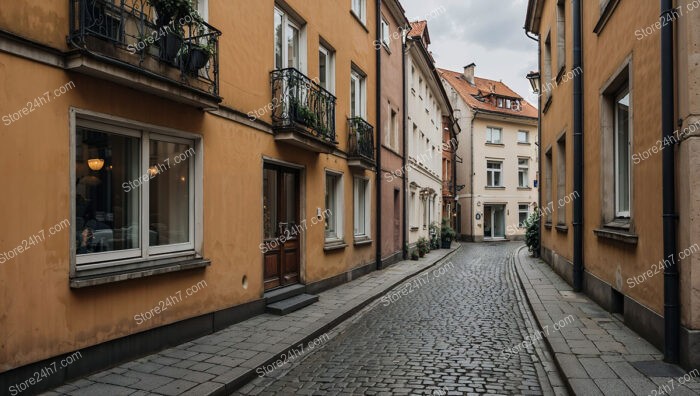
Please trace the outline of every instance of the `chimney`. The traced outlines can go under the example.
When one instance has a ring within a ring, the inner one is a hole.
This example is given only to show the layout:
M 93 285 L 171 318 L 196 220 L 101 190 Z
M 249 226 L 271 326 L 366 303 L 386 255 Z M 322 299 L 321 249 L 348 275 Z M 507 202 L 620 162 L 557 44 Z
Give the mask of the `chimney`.
M 464 75 L 465 79 L 470 83 L 468 84 L 474 85 L 474 80 L 475 70 L 476 64 L 472 63 L 464 67 Z

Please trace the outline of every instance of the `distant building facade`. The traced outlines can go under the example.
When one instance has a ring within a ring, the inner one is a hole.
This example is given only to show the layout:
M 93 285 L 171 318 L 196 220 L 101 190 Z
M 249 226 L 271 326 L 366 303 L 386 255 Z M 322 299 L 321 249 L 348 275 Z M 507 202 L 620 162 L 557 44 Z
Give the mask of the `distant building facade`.
M 458 115 L 458 124 L 463 132 L 458 136 L 457 193 L 456 202 L 460 221 L 457 227 L 458 234 L 461 238 L 474 241 L 495 240 L 522 240 L 525 232 L 523 222 L 538 205 L 537 181 L 537 110 L 523 98 L 501 82 L 475 77 L 476 65 L 472 63 L 459 72 L 440 69 L 441 78 L 453 107 Z

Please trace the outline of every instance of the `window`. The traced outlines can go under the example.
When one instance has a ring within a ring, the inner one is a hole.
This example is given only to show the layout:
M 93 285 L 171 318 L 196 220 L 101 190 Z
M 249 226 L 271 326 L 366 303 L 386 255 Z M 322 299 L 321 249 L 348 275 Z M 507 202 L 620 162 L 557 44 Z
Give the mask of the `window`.
M 551 45 L 551 38 L 548 32 L 544 43 L 543 58 L 543 69 L 541 85 L 542 85 L 542 90 L 546 98 L 549 98 L 551 95 L 552 69 L 551 64 L 552 60 Z
M 398 150 L 399 123 L 398 118 L 398 113 L 394 109 L 390 109 L 390 123 L 389 127 L 387 131 L 387 143 L 392 149 Z
M 355 238 L 362 237 L 369 237 L 370 233 L 370 195 L 369 182 L 367 179 L 359 178 L 355 178 L 354 185 L 354 234 Z
M 504 104 L 504 102 L 503 98 L 497 98 L 497 107 L 502 108 L 503 108 Z
M 391 34 L 390 31 L 390 25 L 386 20 L 382 18 L 381 24 L 382 32 L 382 41 L 388 50 L 390 47 Z
M 487 187 L 502 187 L 502 162 L 498 161 L 487 161 Z
M 337 240 L 342 239 L 342 180 L 341 175 L 332 173 L 326 173 L 326 191 L 325 202 L 327 214 L 326 213 L 325 234 L 326 240 Z
M 334 53 L 322 45 L 319 48 L 319 85 L 330 92 L 334 94 Z
M 415 96 L 416 89 L 415 91 L 415 67 L 413 66 L 411 66 L 411 86 L 412 92 Z
M 529 188 L 529 175 L 528 177 L 529 169 L 529 159 L 520 158 L 518 161 L 518 186 L 521 188 Z
M 416 199 L 416 193 L 414 189 L 413 191 L 412 189 L 410 197 L 411 197 L 410 201 L 410 209 L 409 213 L 410 217 L 409 222 L 411 226 L 411 228 L 416 228 L 417 216 L 416 212 L 417 208 Z
M 192 0 L 191 3 L 194 8 L 206 23 L 208 20 L 208 0 Z
M 525 228 L 526 226 L 526 222 L 528 218 L 529 214 L 529 204 L 525 203 L 526 204 L 519 204 L 518 207 L 519 224 L 518 227 L 521 228 Z
M 565 204 L 566 186 L 566 135 L 564 134 L 557 143 L 557 210 L 557 225 L 566 225 L 566 207 L 561 204 Z
M 544 169 L 545 175 L 544 186 L 545 190 L 544 195 L 546 201 L 539 204 L 543 206 L 543 210 L 545 214 L 545 223 L 552 224 L 552 215 L 553 195 L 552 197 L 553 190 L 552 186 L 553 178 L 553 167 L 552 152 L 551 148 L 546 152 L 545 157 Z
M 366 0 L 352 0 L 352 11 L 364 24 L 366 21 Z
M 518 143 L 526 144 L 529 143 L 529 132 L 520 130 L 519 132 L 518 130 Z
M 353 70 L 351 72 L 351 85 L 350 90 L 351 98 L 350 102 L 351 106 L 350 113 L 351 111 L 351 117 L 365 117 L 366 106 L 365 101 L 365 90 L 366 88 L 365 77 L 357 71 Z
M 614 162 L 615 170 L 615 207 L 616 217 L 625 218 L 630 218 L 630 159 L 630 148 L 631 144 L 630 137 L 630 97 L 628 88 L 625 87 L 617 96 L 615 107 L 615 117 L 614 150 L 615 158 Z
M 561 74 L 566 66 L 566 27 L 565 0 L 558 0 L 557 3 L 557 73 Z
M 423 81 L 422 77 L 419 76 L 419 96 L 422 101 L 423 98 Z
M 502 142 L 502 129 L 498 128 L 488 127 L 487 129 L 486 138 L 486 142 L 492 144 L 501 144 Z
M 427 197 L 423 197 L 421 200 L 421 204 L 423 217 L 422 224 L 423 229 L 427 229 L 428 219 L 428 211 L 429 213 L 428 206 L 428 201 Z
M 301 30 L 300 26 L 289 18 L 288 15 L 279 9 L 275 8 L 275 16 L 274 20 L 275 26 L 275 69 L 294 68 L 301 70 L 300 47 L 300 40 Z
M 507 109 L 511 109 L 511 101 L 510 99 L 506 99 L 505 102 L 506 105 L 505 106 Z
M 83 265 L 99 263 L 100 268 L 116 267 L 125 263 L 118 260 L 134 259 L 151 260 L 173 255 L 190 256 L 195 254 L 195 140 L 163 135 L 150 131 L 111 125 L 79 119 L 75 132 L 75 234 L 76 268 L 79 273 Z

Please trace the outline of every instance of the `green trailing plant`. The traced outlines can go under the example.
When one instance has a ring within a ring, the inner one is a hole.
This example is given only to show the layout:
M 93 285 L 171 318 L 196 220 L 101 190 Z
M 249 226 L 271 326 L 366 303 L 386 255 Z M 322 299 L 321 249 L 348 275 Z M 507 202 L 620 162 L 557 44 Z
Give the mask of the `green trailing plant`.
M 529 251 L 533 253 L 534 257 L 539 257 L 540 245 L 540 232 L 539 221 L 540 219 L 539 214 L 536 210 L 526 219 L 525 224 L 526 230 L 525 237 L 525 241 Z
M 410 255 L 411 260 L 415 261 L 419 260 L 419 254 L 417 250 L 413 250 Z
M 158 14 L 158 24 L 162 26 L 166 25 L 174 21 L 177 21 L 189 15 L 194 21 L 201 22 L 204 20 L 199 15 L 192 4 L 191 0 L 148 0 L 148 4 L 155 9 Z

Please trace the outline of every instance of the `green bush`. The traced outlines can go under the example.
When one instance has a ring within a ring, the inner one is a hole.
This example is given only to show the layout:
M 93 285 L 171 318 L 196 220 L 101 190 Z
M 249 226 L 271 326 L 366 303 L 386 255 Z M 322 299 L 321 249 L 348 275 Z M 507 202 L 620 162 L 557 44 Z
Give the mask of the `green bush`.
M 529 251 L 536 257 L 539 257 L 540 245 L 540 239 L 539 214 L 537 211 L 530 214 L 530 215 L 525 222 L 526 232 L 525 237 L 525 241 Z
M 419 254 L 417 250 L 413 250 L 411 253 L 410 258 L 415 261 L 419 260 Z
M 418 250 L 419 255 L 422 257 L 430 251 L 430 245 L 429 240 L 424 237 L 422 237 L 418 239 L 416 246 Z
M 443 219 L 442 222 L 441 228 L 441 232 L 440 233 L 443 240 L 446 240 L 453 241 L 456 235 L 456 231 L 450 226 L 447 219 Z

